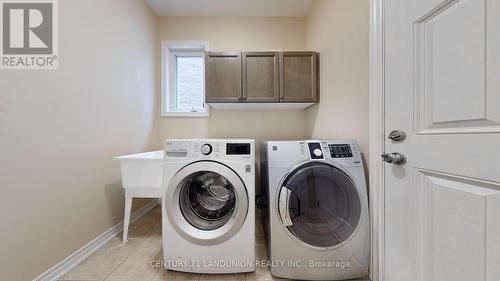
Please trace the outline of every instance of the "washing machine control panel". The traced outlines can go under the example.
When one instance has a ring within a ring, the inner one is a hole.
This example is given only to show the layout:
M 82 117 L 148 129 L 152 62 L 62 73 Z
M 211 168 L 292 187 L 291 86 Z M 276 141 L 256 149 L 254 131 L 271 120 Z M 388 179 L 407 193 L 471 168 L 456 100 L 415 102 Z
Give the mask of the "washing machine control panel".
M 255 158 L 254 147 L 254 140 L 238 139 L 223 140 L 217 139 L 167 139 L 165 145 L 165 155 L 168 161 L 176 161 L 186 159 L 213 160 L 222 160 L 241 161 L 253 163 Z

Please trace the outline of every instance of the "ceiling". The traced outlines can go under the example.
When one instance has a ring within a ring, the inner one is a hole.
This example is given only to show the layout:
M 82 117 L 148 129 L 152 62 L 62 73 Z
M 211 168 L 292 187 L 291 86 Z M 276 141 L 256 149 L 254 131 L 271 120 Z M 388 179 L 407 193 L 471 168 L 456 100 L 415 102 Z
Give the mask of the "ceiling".
M 312 4 L 313 0 L 146 0 L 155 13 L 160 16 L 177 16 L 181 17 L 188 16 L 213 16 L 236 17 L 302 17 L 306 15 Z

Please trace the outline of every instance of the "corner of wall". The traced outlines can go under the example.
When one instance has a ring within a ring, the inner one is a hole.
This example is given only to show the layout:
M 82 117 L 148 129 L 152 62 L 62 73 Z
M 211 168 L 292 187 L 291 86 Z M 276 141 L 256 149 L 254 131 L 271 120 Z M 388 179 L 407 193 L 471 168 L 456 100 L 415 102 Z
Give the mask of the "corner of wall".
M 321 59 L 320 66 L 320 103 L 307 109 L 306 114 L 307 124 L 311 138 L 352 139 L 358 140 L 362 152 L 368 155 L 368 105 L 369 97 L 368 93 L 369 41 L 369 0 L 315 0 L 306 18 L 306 48 L 319 51 Z

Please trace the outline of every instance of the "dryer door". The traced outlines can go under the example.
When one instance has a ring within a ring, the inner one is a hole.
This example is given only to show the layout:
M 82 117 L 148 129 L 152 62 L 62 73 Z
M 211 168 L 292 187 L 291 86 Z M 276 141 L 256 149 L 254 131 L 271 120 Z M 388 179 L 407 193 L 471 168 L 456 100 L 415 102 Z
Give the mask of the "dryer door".
M 249 200 L 244 183 L 234 171 L 221 163 L 210 161 L 200 161 L 188 165 L 180 170 L 174 177 L 170 183 L 163 198 L 169 222 L 180 235 L 193 242 L 204 245 L 211 245 L 220 243 L 232 237 L 241 227 L 245 220 L 248 210 L 248 204 Z
M 349 239 L 355 231 L 359 223 L 361 212 L 361 201 L 354 183 L 348 175 L 339 168 L 324 162 L 310 162 L 295 168 L 285 179 L 278 195 L 278 211 L 283 225 L 292 236 L 311 247 L 328 248 L 337 247 Z

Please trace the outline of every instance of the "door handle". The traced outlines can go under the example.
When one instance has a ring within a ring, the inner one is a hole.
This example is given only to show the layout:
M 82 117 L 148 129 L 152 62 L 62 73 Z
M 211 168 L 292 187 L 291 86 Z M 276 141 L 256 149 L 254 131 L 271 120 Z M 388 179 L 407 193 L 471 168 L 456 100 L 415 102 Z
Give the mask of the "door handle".
M 291 192 L 291 190 L 284 186 L 283 186 L 279 194 L 279 200 L 278 204 L 279 212 L 280 217 L 284 226 L 291 226 L 293 223 L 290 217 L 289 208 L 289 204 Z
M 402 154 L 398 152 L 393 152 L 395 153 L 382 154 L 382 158 L 385 162 L 397 165 L 402 165 L 406 163 L 407 162 L 407 158 Z

